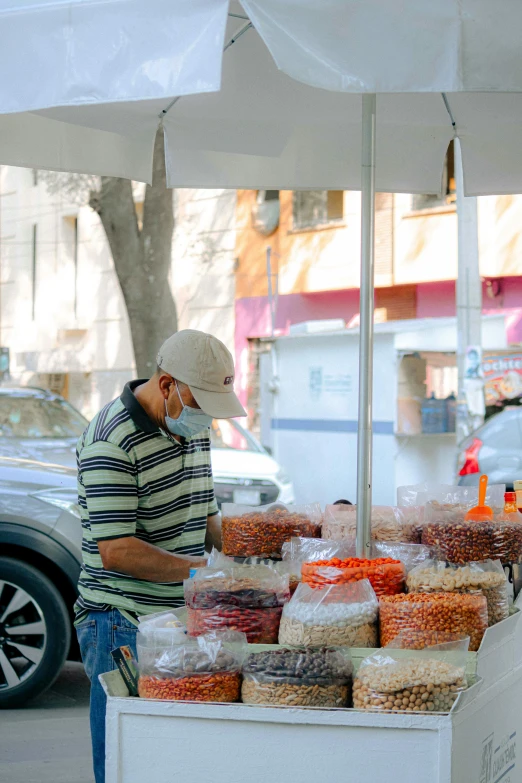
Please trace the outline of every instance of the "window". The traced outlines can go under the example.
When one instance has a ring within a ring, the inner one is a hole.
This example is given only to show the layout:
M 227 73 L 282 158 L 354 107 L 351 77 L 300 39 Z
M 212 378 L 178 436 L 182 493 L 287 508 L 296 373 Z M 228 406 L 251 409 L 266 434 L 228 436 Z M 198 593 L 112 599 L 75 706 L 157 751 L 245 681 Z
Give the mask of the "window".
M 293 195 L 293 229 L 312 228 L 316 226 L 337 222 L 342 220 L 344 216 L 344 191 L 295 191 Z
M 279 227 L 280 211 L 279 190 L 257 190 L 255 203 L 252 210 L 252 217 L 254 228 L 260 233 L 265 236 L 269 236 Z
M 442 195 L 436 195 L 424 194 L 412 196 L 412 211 L 416 211 L 445 206 L 456 202 L 456 185 L 455 172 L 454 145 L 453 140 L 449 146 L 446 156 L 443 173 L 442 190 Z
M 37 261 L 37 225 L 33 223 L 32 232 L 32 265 L 31 270 L 32 294 L 31 292 L 32 302 L 31 307 L 32 319 L 34 322 L 35 318 L 36 289 Z
M 87 425 L 87 421 L 74 408 L 64 401 L 39 398 L 34 396 L 28 396 L 11 394 L 7 395 L 1 394 L 0 399 L 0 438 L 47 438 L 79 437 Z
M 213 448 L 222 449 L 230 449 L 242 451 L 259 452 L 263 452 L 262 448 L 253 437 L 236 422 L 229 419 L 213 420 L 210 433 L 211 437 L 211 444 Z

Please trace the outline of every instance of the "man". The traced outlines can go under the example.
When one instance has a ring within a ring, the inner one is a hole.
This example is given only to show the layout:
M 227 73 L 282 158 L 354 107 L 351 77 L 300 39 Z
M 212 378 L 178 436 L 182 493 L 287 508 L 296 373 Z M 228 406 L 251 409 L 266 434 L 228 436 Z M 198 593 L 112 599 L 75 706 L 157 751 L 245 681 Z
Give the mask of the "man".
M 100 410 L 79 440 L 77 449 L 79 501 L 83 528 L 83 565 L 80 577 L 75 623 L 83 661 L 91 683 L 91 730 L 96 783 L 105 783 L 105 696 L 97 676 L 114 668 L 110 650 L 128 644 L 134 651 L 138 616 L 183 605 L 183 580 L 189 577 L 189 569 L 205 565 L 205 545 L 221 547 L 220 519 L 214 493 L 211 468 L 209 428 L 213 418 L 228 418 L 246 415 L 233 390 L 234 366 L 231 354 L 215 336 L 186 329 L 170 337 L 160 349 L 157 359 L 158 369 L 151 379 L 127 383 L 121 396 Z

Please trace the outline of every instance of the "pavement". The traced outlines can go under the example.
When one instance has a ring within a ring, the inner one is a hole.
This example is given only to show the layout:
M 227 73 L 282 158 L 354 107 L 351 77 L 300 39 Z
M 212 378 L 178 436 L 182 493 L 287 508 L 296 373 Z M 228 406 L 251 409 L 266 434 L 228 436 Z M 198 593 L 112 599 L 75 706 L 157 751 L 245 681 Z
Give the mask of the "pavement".
M 91 762 L 89 719 L 89 682 L 80 663 L 68 662 L 51 689 L 19 710 L 0 710 L 0 783 L 94 783 Z

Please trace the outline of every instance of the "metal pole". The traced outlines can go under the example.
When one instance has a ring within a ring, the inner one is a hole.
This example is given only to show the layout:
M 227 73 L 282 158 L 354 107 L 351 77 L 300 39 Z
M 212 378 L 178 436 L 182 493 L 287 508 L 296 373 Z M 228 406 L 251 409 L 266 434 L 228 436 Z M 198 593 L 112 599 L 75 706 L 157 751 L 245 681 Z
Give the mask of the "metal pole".
M 458 272 L 456 290 L 457 330 L 458 398 L 456 424 L 458 445 L 477 427 L 483 422 L 483 416 L 480 411 L 468 409 L 466 384 L 473 384 L 476 392 L 483 383 L 482 377 L 467 380 L 465 376 L 466 352 L 469 347 L 480 348 L 482 343 L 481 324 L 482 296 L 482 285 L 479 268 L 477 197 L 464 197 L 463 173 L 460 140 L 455 137 L 454 146 L 455 171 L 457 191 L 458 241 Z
M 371 530 L 370 526 L 372 498 L 371 488 L 372 460 L 372 403 L 373 381 L 373 333 L 374 311 L 374 243 L 375 195 L 376 119 L 376 94 L 368 94 L 362 96 L 361 237 L 360 315 L 359 376 L 359 398 L 357 464 L 356 550 L 359 557 L 369 557 Z

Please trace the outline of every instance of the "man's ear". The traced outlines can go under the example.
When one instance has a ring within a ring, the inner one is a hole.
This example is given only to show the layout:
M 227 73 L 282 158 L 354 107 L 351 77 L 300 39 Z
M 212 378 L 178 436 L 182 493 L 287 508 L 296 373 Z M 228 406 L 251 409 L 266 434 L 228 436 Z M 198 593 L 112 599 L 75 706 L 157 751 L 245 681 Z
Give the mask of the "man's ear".
M 167 399 L 170 393 L 174 381 L 172 377 L 166 373 L 162 372 L 159 377 L 158 384 L 163 397 Z

